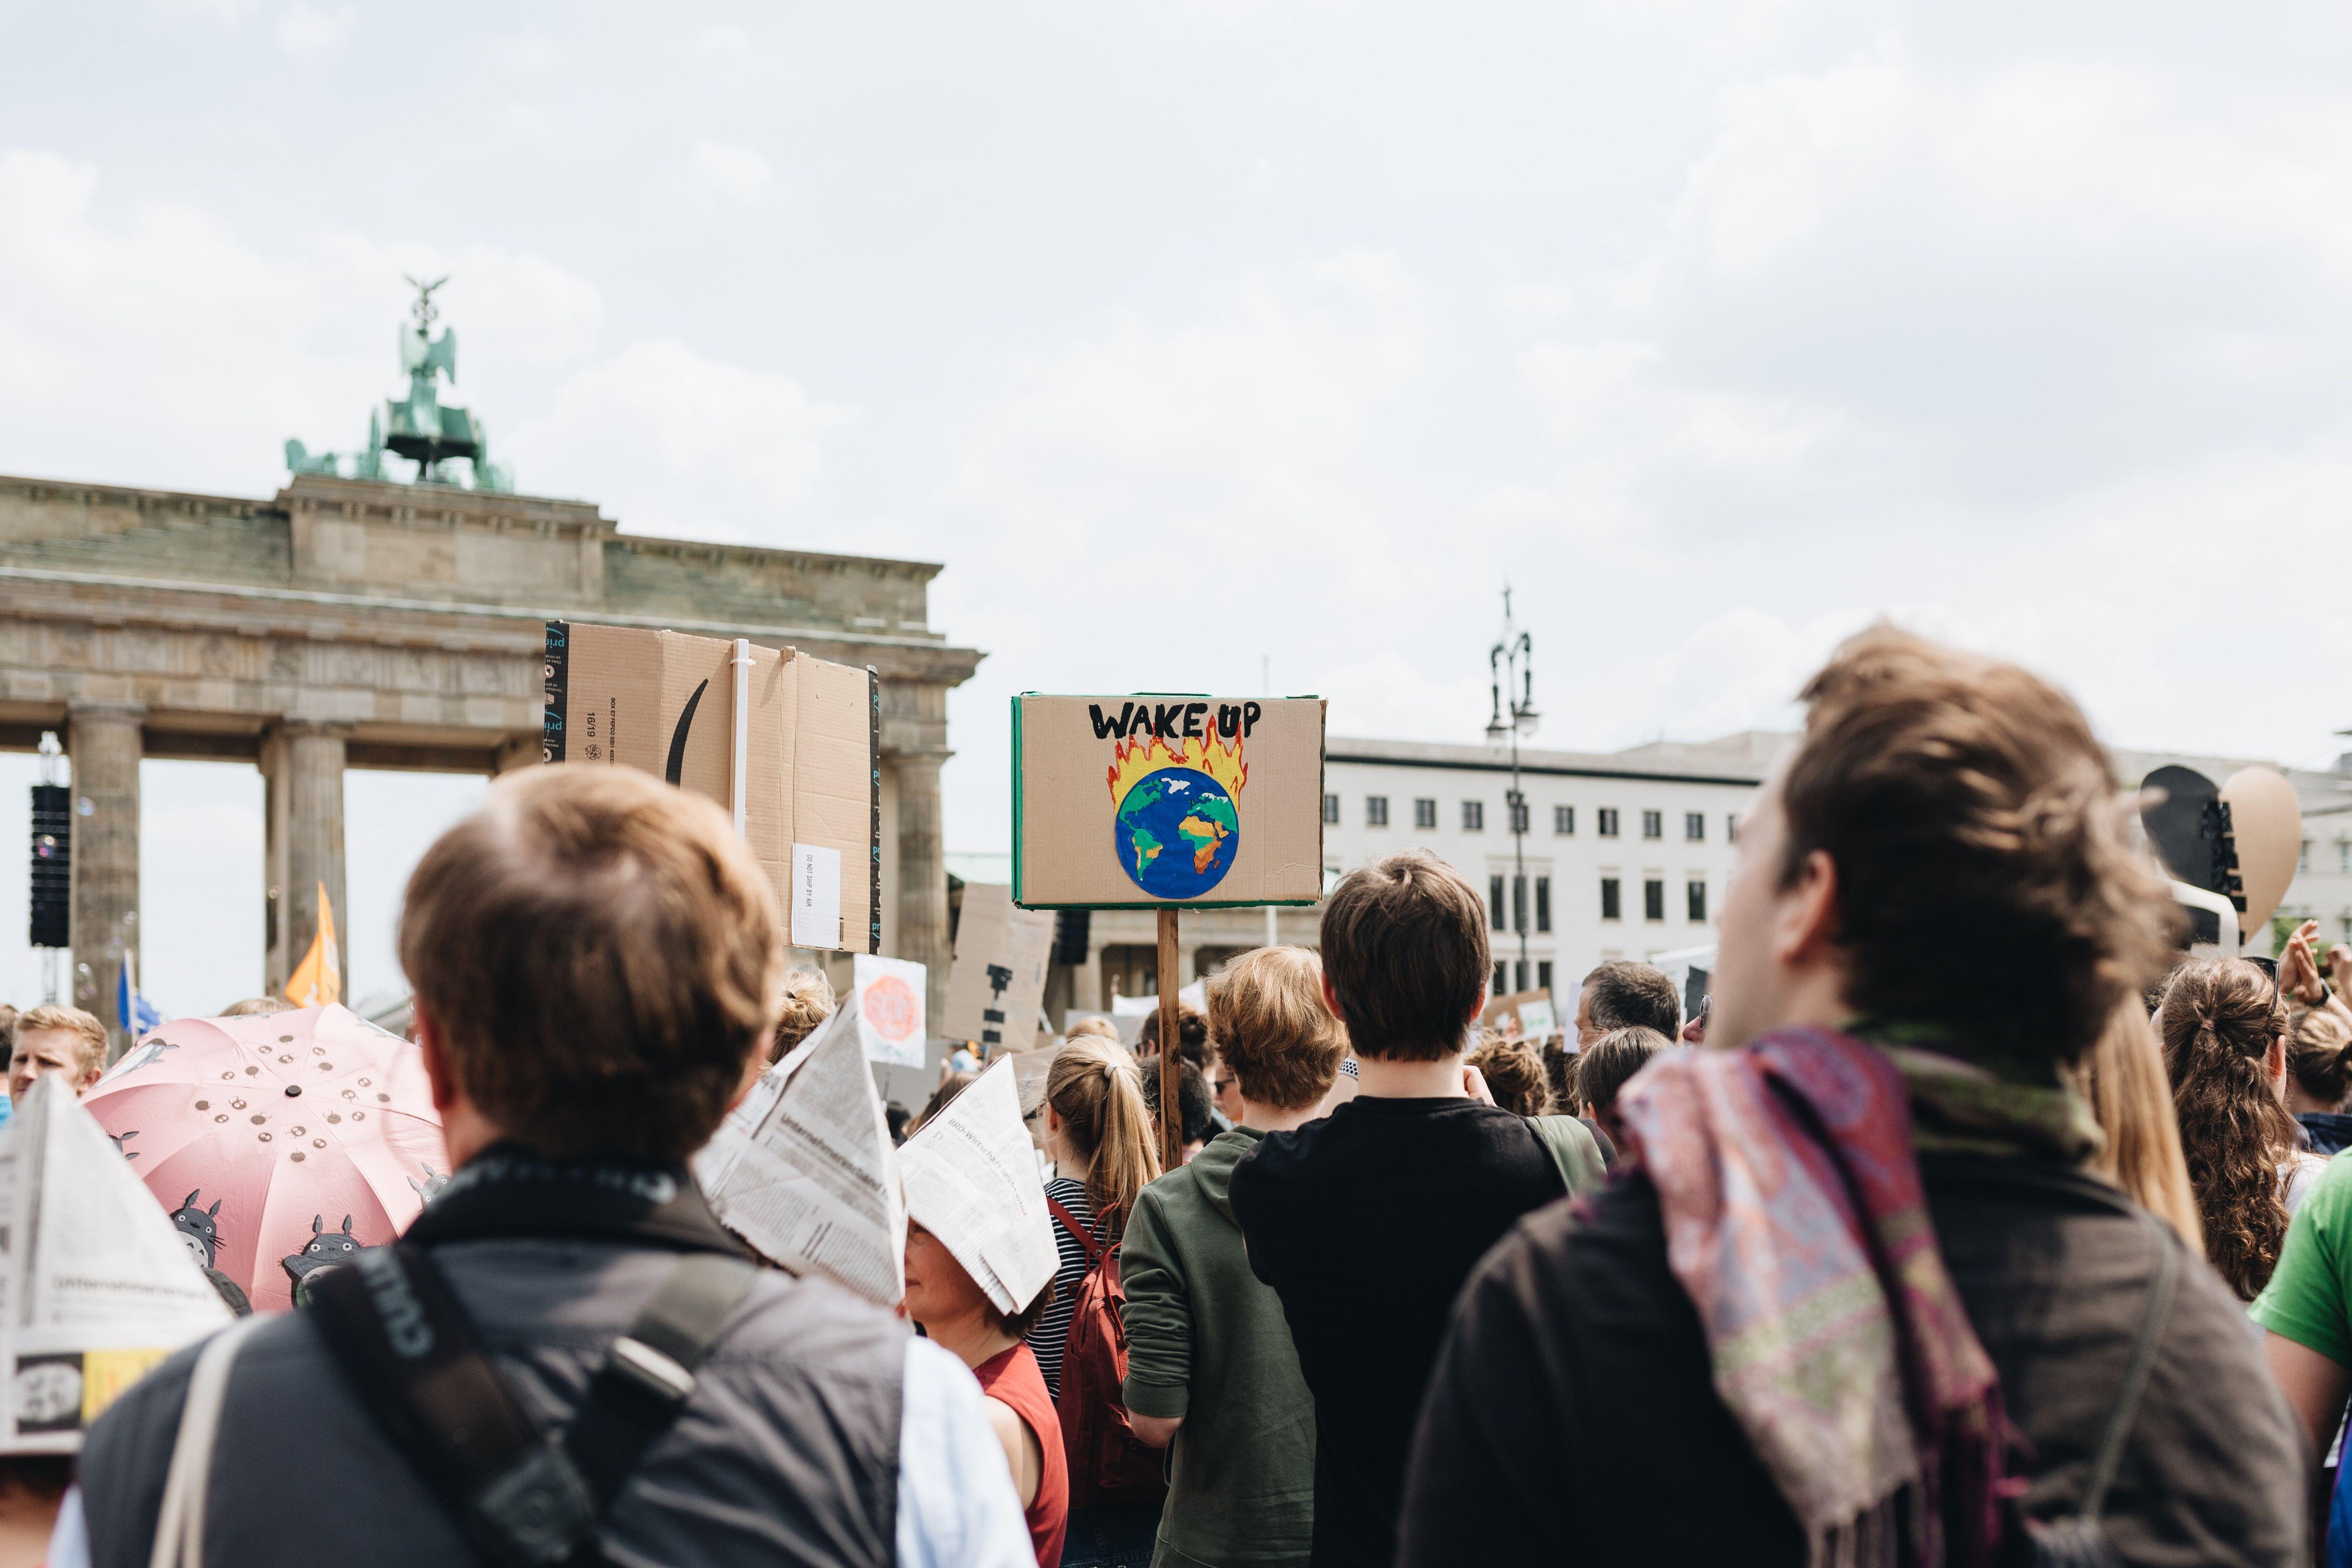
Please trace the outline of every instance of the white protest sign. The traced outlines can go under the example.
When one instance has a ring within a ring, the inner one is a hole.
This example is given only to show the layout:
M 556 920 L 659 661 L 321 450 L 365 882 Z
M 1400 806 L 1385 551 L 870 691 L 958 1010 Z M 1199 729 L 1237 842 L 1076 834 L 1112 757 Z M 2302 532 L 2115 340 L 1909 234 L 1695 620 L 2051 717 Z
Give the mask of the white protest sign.
M 864 954 L 854 955 L 852 994 L 856 1003 L 856 1015 L 866 1059 L 891 1065 L 921 1068 L 925 1058 L 927 970 L 920 963 Z
M 1059 1259 L 1034 1146 L 1024 1124 L 1013 1063 L 1008 1057 L 991 1064 L 971 1085 L 919 1130 L 898 1152 L 908 1216 L 940 1239 L 1001 1312 L 1012 1314 L 1028 1306 L 1052 1279 Z
M 795 843 L 793 847 L 791 922 L 793 946 L 828 950 L 841 945 L 841 857 L 837 849 Z
M 1009 887 L 978 883 L 966 885 L 958 921 L 954 959 L 938 1034 L 949 1039 L 978 1042 L 990 1055 L 1005 1048 L 1027 1048 L 1034 1037 L 1055 931 L 1055 919 L 1052 912 L 1023 910 L 1012 904 Z
M 95 1119 L 53 1075 L 43 1075 L 0 1132 L 0 1363 L 6 1369 L 5 1412 L 0 1412 L 0 1452 L 74 1452 L 87 1426 L 116 1395 L 174 1350 L 231 1322 L 231 1315 L 171 1220 Z
M 695 1173 L 718 1218 L 765 1258 L 794 1275 L 821 1273 L 881 1306 L 894 1306 L 903 1295 L 906 1212 L 885 1112 L 864 1059 L 855 993 L 813 1036 L 766 1073 L 695 1162 Z

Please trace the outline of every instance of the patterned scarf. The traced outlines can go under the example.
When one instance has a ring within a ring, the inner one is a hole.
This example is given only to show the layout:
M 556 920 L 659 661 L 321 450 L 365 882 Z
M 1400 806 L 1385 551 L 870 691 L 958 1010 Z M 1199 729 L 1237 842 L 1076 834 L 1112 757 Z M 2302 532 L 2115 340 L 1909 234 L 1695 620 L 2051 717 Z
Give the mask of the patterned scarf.
M 1873 1568 L 1903 1561 L 1987 1568 L 1999 1547 L 2007 1426 L 1994 1369 L 1973 1331 L 1937 1247 L 1914 1152 L 1914 1097 L 1920 1104 L 1922 1144 L 2007 1152 L 2042 1149 L 2080 1158 L 2087 1112 L 2062 1091 L 2010 1085 L 1954 1058 L 1811 1028 L 1786 1028 L 1741 1049 L 1664 1053 L 1620 1094 L 1631 1159 L 1644 1169 L 1660 1196 L 1671 1269 L 1696 1306 L 1710 1349 L 1715 1385 L 1806 1531 L 1813 1568 Z

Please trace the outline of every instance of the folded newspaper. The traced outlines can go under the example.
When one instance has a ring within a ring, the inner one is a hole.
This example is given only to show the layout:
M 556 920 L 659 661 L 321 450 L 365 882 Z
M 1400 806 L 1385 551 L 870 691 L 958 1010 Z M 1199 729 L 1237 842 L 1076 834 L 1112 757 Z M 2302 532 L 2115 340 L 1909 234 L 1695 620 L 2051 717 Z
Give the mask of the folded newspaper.
M 904 1294 L 904 1255 L 907 1215 L 886 1117 L 861 1046 L 857 997 L 854 991 L 824 1024 L 761 1078 L 694 1162 L 695 1173 L 719 1220 L 769 1261 L 794 1275 L 821 1274 L 883 1306 L 895 1306 Z
M 940 1239 L 1002 1313 L 1013 1314 L 1026 1307 L 1052 1279 L 1059 1260 L 1034 1150 L 1024 1125 L 1015 1070 L 1011 1057 L 1000 1057 L 943 1110 L 927 1122 L 898 1151 L 909 1218 Z
M 0 1129 L 0 1363 L 6 1370 L 5 1412 L 0 1412 L 0 1453 L 64 1453 L 78 1450 L 85 1426 L 122 1391 L 172 1352 L 230 1322 L 231 1315 L 173 1222 L 95 1119 L 54 1075 L 43 1075 Z

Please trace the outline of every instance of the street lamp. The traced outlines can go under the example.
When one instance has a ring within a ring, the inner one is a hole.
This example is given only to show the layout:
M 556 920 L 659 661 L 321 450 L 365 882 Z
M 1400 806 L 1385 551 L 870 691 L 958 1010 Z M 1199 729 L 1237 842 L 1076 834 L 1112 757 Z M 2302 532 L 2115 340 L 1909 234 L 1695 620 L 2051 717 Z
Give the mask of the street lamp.
M 1492 709 L 1486 732 L 1490 744 L 1501 745 L 1507 737 L 1511 749 L 1511 786 L 1507 798 L 1514 846 L 1514 879 L 1510 893 L 1511 921 L 1518 940 L 1517 989 L 1525 989 L 1528 972 L 1527 886 L 1524 858 L 1524 840 L 1529 816 L 1520 784 L 1519 738 L 1535 734 L 1539 717 L 1532 700 L 1531 642 L 1528 632 L 1514 627 L 1508 586 L 1503 590 L 1506 615 L 1502 637 L 1490 650 Z

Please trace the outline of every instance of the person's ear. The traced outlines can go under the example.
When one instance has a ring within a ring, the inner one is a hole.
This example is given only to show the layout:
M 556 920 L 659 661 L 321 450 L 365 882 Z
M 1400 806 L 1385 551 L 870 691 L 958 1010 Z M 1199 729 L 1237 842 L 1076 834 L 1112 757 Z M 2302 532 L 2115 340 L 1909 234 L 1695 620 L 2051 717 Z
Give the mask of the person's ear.
M 412 1034 L 421 1051 L 435 1110 L 446 1117 L 461 1097 L 455 1068 L 436 1019 L 420 998 L 412 1003 Z
M 2265 1063 L 2267 1073 L 2273 1082 L 2284 1086 L 2287 1074 L 2287 1044 L 2284 1035 L 2274 1037 L 2266 1052 Z
M 1773 941 L 1773 956 L 1787 968 L 1805 967 L 1826 959 L 1838 943 L 1839 925 L 1837 868 L 1827 851 L 1817 849 L 1810 853 L 1792 886 L 1784 890 Z
M 1320 991 L 1328 1009 L 1335 1018 L 1343 1017 L 1338 997 L 1328 970 L 1325 969 L 1320 973 L 1319 979 Z

